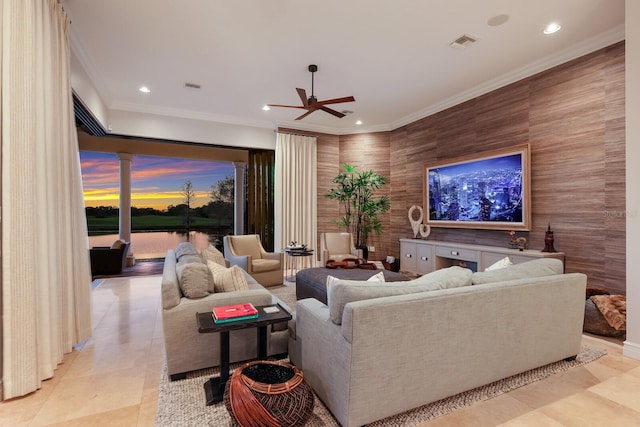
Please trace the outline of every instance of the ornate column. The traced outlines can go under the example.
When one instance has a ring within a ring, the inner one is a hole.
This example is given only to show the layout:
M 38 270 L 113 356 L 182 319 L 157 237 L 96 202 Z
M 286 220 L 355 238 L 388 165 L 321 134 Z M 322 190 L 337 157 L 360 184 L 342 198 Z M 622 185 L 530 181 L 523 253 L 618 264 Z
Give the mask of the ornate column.
M 119 198 L 120 202 L 119 209 L 119 238 L 125 241 L 131 242 L 131 162 L 133 155 L 129 153 L 117 153 L 120 160 L 120 191 Z M 127 257 L 127 266 L 132 266 L 135 262 L 135 258 L 130 248 Z
M 234 203 L 234 235 L 242 235 L 245 233 L 244 226 L 244 210 L 245 192 L 244 173 L 246 162 L 233 162 L 235 169 Z

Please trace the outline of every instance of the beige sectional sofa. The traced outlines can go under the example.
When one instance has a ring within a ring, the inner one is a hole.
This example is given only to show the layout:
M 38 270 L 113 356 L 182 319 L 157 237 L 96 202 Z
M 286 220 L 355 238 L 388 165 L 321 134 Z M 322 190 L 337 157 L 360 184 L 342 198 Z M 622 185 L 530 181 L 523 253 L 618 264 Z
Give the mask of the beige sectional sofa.
M 166 254 L 162 278 L 162 316 L 167 368 L 169 376 L 173 380 L 184 378 L 186 372 L 219 365 L 220 358 L 219 333 L 200 334 L 196 325 L 196 313 L 211 311 L 212 307 L 233 304 L 250 302 L 257 306 L 278 303 L 290 310 L 284 303 L 274 296 L 244 271 L 249 289 L 240 291 L 213 293 L 200 298 L 187 298 L 182 291 L 177 273 L 178 262 L 183 263 L 193 262 L 198 263 L 206 263 L 190 244 L 182 244 L 175 250 L 169 250 Z M 230 332 L 230 361 L 235 362 L 254 359 L 257 353 L 257 329 L 250 328 Z M 268 337 L 268 355 L 287 354 L 287 323 L 272 325 Z
M 457 267 L 437 271 L 414 281 L 385 284 L 335 282 L 329 291 L 329 306 L 311 298 L 297 301 L 295 323 L 290 326 L 290 359 L 302 368 L 305 378 L 343 427 L 360 426 L 531 369 L 577 355 L 580 350 L 586 285 L 586 276 L 578 273 L 564 274 L 562 262 L 550 258 L 511 266 L 501 270 L 473 274 Z

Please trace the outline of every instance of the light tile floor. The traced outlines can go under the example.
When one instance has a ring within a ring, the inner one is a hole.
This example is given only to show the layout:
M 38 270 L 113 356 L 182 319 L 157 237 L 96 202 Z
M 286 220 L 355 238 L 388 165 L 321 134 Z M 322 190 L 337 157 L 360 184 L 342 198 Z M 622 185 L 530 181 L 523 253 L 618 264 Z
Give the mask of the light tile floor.
M 92 292 L 94 336 L 81 347 L 67 355 L 52 379 L 43 382 L 41 389 L 27 396 L 0 403 L 0 426 L 154 426 L 157 403 L 157 391 L 162 364 L 163 350 L 159 276 L 108 279 Z M 490 400 L 481 402 L 420 426 L 581 426 L 640 426 L 640 361 L 623 357 L 621 344 L 585 334 L 583 342 L 593 347 L 607 348 L 608 354 L 595 362 L 526 386 Z

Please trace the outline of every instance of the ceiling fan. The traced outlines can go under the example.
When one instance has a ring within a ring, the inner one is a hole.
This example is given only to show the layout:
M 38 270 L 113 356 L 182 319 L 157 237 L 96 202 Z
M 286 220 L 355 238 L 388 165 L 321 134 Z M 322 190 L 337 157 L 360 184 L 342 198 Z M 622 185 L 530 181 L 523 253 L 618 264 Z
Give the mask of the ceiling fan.
M 344 117 L 345 114 L 329 108 L 325 105 L 349 102 L 354 102 L 355 98 L 352 96 L 321 101 L 318 101 L 314 94 L 314 74 L 318 69 L 317 65 L 308 65 L 308 69 L 312 74 L 312 95 L 307 99 L 306 91 L 301 88 L 295 88 L 302 102 L 301 106 L 284 105 L 276 104 L 266 104 L 270 107 L 274 107 L 295 108 L 307 110 L 306 112 L 295 119 L 296 120 L 302 119 L 317 110 L 321 110 L 340 118 Z

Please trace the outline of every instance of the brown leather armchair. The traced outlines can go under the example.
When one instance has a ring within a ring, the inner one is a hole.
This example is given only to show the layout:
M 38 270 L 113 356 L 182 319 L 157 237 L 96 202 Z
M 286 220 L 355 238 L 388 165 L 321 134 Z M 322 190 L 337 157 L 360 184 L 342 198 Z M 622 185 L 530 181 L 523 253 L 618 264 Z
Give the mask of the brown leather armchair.
M 116 274 L 120 274 L 126 265 L 126 259 L 130 243 L 122 240 L 116 240 L 111 247 L 102 247 L 98 246 L 90 248 L 90 259 L 92 276 Z

